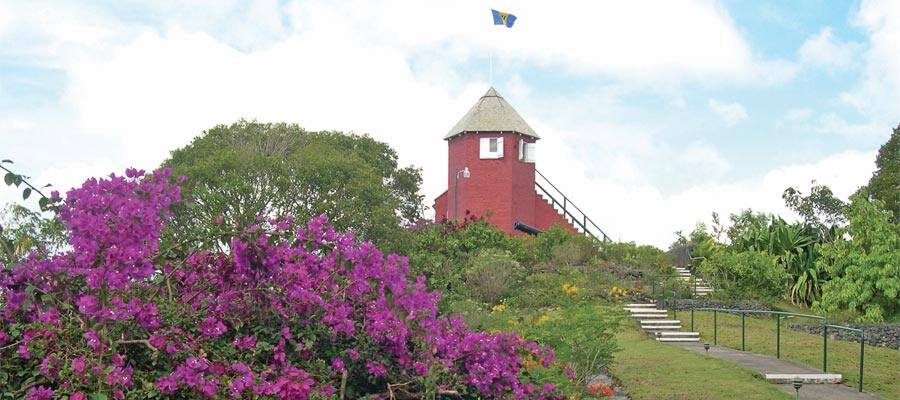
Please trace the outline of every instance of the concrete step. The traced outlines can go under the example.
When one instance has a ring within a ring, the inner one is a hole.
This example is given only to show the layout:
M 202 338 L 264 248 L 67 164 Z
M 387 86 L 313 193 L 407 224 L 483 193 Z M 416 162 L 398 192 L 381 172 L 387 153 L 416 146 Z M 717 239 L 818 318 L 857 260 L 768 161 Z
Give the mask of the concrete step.
M 836 384 L 842 383 L 842 374 L 826 373 L 802 374 L 796 374 L 766 373 L 765 376 L 766 381 L 775 384 L 789 384 L 793 383 L 794 379 L 800 379 L 805 384 L 823 384 L 827 383 Z
M 667 314 L 633 314 L 631 317 L 641 321 L 650 320 L 664 320 L 667 318 Z
M 670 320 L 660 319 L 657 319 L 653 320 L 643 320 L 641 321 L 641 325 L 652 325 L 657 326 L 657 325 L 661 326 L 670 325 L 680 325 L 682 321 L 678 320 Z
M 653 303 L 632 303 L 630 304 L 626 304 L 625 307 L 628 308 L 655 308 L 657 304 Z
M 658 337 L 668 338 L 666 337 L 673 338 L 679 338 L 677 337 L 686 338 L 699 338 L 699 332 L 684 332 L 678 331 L 680 332 L 660 332 Z
M 680 331 L 682 327 L 679 323 L 678 325 L 641 325 L 642 330 L 649 332 L 666 331 Z
M 695 337 L 697 338 L 657 338 L 656 340 L 660 342 L 699 342 L 699 337 Z
M 667 310 L 654 309 L 644 308 L 626 308 L 626 310 L 627 310 L 634 314 L 649 313 L 647 314 L 657 313 L 661 313 L 666 314 Z

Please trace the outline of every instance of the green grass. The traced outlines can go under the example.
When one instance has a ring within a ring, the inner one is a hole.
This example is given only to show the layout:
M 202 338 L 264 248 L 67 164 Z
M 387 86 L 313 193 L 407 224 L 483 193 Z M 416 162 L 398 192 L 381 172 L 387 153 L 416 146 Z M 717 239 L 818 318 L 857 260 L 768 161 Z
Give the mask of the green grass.
M 621 350 L 616 355 L 612 367 L 612 373 L 621 380 L 632 399 L 791 399 L 792 397 L 782 392 L 755 375 L 752 371 L 732 362 L 709 357 L 673 346 L 656 342 L 640 331 L 632 324 L 626 324 L 616 337 Z
M 866 345 L 865 350 L 864 381 L 864 390 L 889 399 L 900 399 L 900 351 L 886 348 Z M 797 318 L 782 320 L 781 333 L 781 358 L 819 369 L 823 367 L 823 337 L 792 330 L 788 327 L 788 323 L 817 323 L 816 320 Z M 847 385 L 857 388 L 859 376 L 859 342 L 828 339 L 828 371 L 841 373 Z M 745 346 L 747 352 L 776 356 L 776 322 L 774 318 L 759 318 L 747 316 L 745 323 Z M 741 349 L 741 316 L 719 312 L 717 316 L 717 335 L 718 345 L 737 349 Z M 702 340 L 713 344 L 712 312 L 694 312 L 694 331 L 700 332 Z M 677 313 L 685 331 L 691 329 L 690 311 Z

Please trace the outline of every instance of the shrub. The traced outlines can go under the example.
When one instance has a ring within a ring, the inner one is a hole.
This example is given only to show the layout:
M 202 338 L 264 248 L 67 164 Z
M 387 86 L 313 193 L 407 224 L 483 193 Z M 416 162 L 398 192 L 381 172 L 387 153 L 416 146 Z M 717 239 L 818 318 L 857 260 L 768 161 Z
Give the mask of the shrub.
M 782 297 L 786 294 L 789 275 L 777 262 L 776 258 L 764 252 L 754 251 L 735 252 L 728 250 L 722 250 L 700 264 L 700 272 L 719 290 L 719 294 L 737 298 L 776 299 Z
M 518 262 L 514 260 L 508 252 L 494 249 L 482 250 L 472 261 L 472 265 L 466 270 L 466 287 L 471 296 L 489 304 L 496 304 L 516 292 L 524 275 L 524 270 Z
M 322 216 L 297 225 L 292 218 L 262 219 L 246 230 L 213 224 L 215 231 L 188 241 L 162 246 L 159 237 L 181 195 L 177 185 L 170 185 L 168 170 L 145 176 L 142 171 L 128 170 L 124 176 L 88 180 L 81 188 L 69 190 L 58 215 L 66 225 L 69 242 L 67 250 L 57 255 L 35 254 L 23 262 L 0 268 L 0 398 L 47 399 L 54 396 L 78 400 L 91 399 L 206 398 L 280 398 L 284 399 L 385 397 L 390 393 L 403 397 L 434 397 L 454 394 L 463 397 L 511 397 L 543 398 L 555 396 L 553 385 L 538 385 L 524 369 L 525 361 L 538 360 L 538 370 L 553 363 L 553 352 L 511 334 L 470 331 L 460 318 L 441 318 L 436 305 L 440 293 L 426 291 L 423 277 L 410 282 L 405 257 L 384 254 L 370 243 L 358 243 L 352 234 L 338 234 Z M 202 241 L 227 244 L 225 249 L 200 245 Z
M 580 240 L 573 239 L 563 243 L 554 248 L 552 252 L 552 260 L 555 264 L 559 264 L 567 266 L 584 265 L 588 258 L 591 252 L 591 244 Z
M 818 246 L 822 255 L 817 264 L 835 278 L 823 284 L 822 299 L 816 305 L 818 309 L 829 312 L 842 308 L 858 311 L 862 314 L 858 319 L 862 322 L 881 322 L 887 317 L 900 313 L 900 249 L 900 225 L 892 222 L 892 213 L 883 209 L 883 204 L 878 200 L 870 201 L 859 195 L 851 196 L 851 203 L 848 214 L 850 221 L 849 236 Z

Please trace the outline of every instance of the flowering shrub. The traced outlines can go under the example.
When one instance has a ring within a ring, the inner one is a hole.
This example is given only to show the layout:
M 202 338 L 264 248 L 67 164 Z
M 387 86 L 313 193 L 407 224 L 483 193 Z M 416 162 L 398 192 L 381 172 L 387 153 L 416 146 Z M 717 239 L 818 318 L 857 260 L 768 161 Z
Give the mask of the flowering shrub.
M 181 398 L 262 398 L 297 399 L 381 397 L 404 398 L 434 396 L 466 397 L 559 398 L 553 385 L 539 383 L 525 363 L 546 368 L 553 364 L 554 352 L 513 334 L 470 331 L 460 319 L 438 316 L 438 293 L 427 291 L 422 276 L 410 282 L 405 257 L 383 254 L 370 243 L 358 243 L 351 234 L 339 234 L 320 216 L 301 226 L 289 217 L 280 220 L 259 218 L 259 224 L 235 233 L 223 224 L 211 237 L 164 245 L 159 240 L 173 205 L 180 201 L 179 185 L 173 184 L 168 169 L 149 174 L 131 168 L 125 175 L 89 180 L 60 200 L 59 219 L 67 226 L 69 250 L 55 255 L 32 254 L 26 261 L 0 268 L 0 398 L 48 399 L 67 395 L 72 400 L 176 397 Z M 204 240 L 229 244 L 219 251 L 193 251 L 191 247 Z

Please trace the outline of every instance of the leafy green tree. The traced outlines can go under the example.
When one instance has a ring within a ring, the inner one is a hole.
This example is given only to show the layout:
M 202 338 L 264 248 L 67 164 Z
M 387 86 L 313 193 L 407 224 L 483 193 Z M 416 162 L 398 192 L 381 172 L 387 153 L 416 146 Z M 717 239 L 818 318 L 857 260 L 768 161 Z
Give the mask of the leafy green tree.
M 772 214 L 755 212 L 751 209 L 745 209 L 739 213 L 730 215 L 731 226 L 728 227 L 726 234 L 730 243 L 734 243 L 741 238 L 746 236 L 753 232 L 757 232 L 767 228 L 774 216 Z
M 884 204 L 879 200 L 870 200 L 860 195 L 853 195 L 848 213 L 850 222 L 846 233 L 850 235 L 822 245 L 819 249 L 821 256 L 818 262 L 821 268 L 829 272 L 833 279 L 823 284 L 821 301 L 816 303 L 817 308 L 827 312 L 843 308 L 854 310 L 863 313 L 858 319 L 863 322 L 882 322 L 887 316 L 896 315 L 900 310 L 900 225 L 892 222 L 890 212 L 883 210 Z
M 45 218 L 39 213 L 17 204 L 9 204 L 0 211 L 0 265 L 12 265 L 22 261 L 26 255 L 32 252 L 45 253 L 51 253 L 64 247 L 66 243 L 66 238 L 63 224 L 56 218 Z
M 885 208 L 892 212 L 894 223 L 900 223 L 900 124 L 894 130 L 890 138 L 879 150 L 876 160 L 876 170 L 868 183 L 867 190 L 872 197 L 880 200 L 885 204 Z
M 847 204 L 835 196 L 829 187 L 825 185 L 819 185 L 813 180 L 809 195 L 804 195 L 801 191 L 789 186 L 784 192 L 782 196 L 787 206 L 801 216 L 806 224 L 816 229 L 824 238 L 828 239 L 829 230 L 835 225 L 846 223 L 846 214 Z
M 267 218 L 288 215 L 305 220 L 324 213 L 338 230 L 352 230 L 362 238 L 384 244 L 398 231 L 401 224 L 416 222 L 421 217 L 422 197 L 418 193 L 421 182 L 421 170 L 413 167 L 398 168 L 397 153 L 386 144 L 365 136 L 335 132 L 309 132 L 295 124 L 271 123 L 241 120 L 233 124 L 217 126 L 197 137 L 187 146 L 173 151 L 163 166 L 172 167 L 175 174 L 187 177 L 185 194 L 189 203 L 176 211 L 174 228 L 168 234 L 175 237 L 188 237 L 215 231 L 211 225 L 214 221 L 241 229 L 257 223 L 259 217 Z
M 699 265 L 700 271 L 723 295 L 736 298 L 778 299 L 784 294 L 789 277 L 783 267 L 778 264 L 777 258 L 766 252 L 754 250 L 740 251 L 727 249 L 715 253 Z

